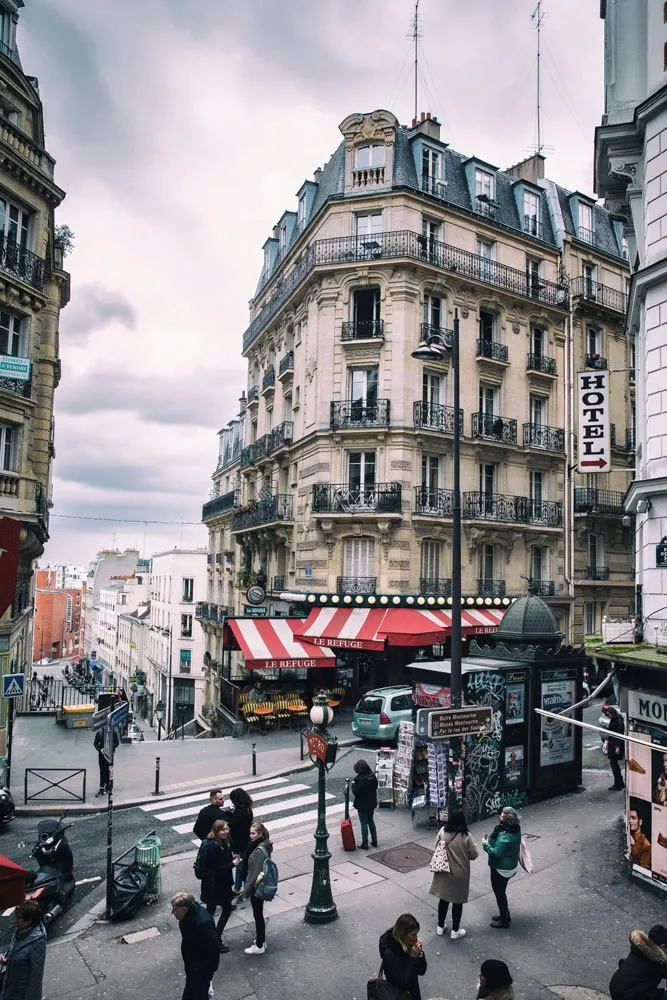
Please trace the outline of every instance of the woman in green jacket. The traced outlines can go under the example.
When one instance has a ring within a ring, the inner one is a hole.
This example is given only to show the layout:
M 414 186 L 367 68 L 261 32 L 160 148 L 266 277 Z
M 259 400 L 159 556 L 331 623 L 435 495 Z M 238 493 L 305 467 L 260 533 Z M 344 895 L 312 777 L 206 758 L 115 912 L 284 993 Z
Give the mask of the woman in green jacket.
M 482 841 L 483 850 L 487 853 L 491 879 L 491 884 L 499 909 L 499 915 L 493 917 L 490 926 L 496 929 L 510 928 L 511 918 L 506 895 L 508 882 L 516 873 L 519 862 L 521 835 L 520 821 L 517 812 L 511 807 L 504 807 L 501 812 L 499 821 L 488 839 L 484 837 Z

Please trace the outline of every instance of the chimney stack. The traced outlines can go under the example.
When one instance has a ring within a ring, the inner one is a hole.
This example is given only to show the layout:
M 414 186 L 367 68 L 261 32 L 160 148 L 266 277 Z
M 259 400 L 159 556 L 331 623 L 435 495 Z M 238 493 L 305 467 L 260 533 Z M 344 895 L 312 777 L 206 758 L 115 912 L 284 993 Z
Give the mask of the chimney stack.
M 322 169 L 318 167 L 315 171 L 314 174 L 314 181 L 315 183 L 319 183 L 322 173 Z
M 411 128 L 412 134 L 420 134 L 439 141 L 440 139 L 440 124 L 436 117 L 432 116 L 431 112 L 425 113 L 421 111 L 419 119 L 413 117 Z
M 243 416 L 246 412 L 247 402 L 245 391 L 242 391 L 241 397 L 239 399 L 239 416 Z

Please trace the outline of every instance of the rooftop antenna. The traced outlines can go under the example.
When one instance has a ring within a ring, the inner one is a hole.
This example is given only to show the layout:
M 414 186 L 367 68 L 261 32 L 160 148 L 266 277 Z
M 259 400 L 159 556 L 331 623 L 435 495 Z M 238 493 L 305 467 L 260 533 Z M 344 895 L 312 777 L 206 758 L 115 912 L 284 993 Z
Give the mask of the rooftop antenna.
M 418 44 L 420 36 L 419 27 L 419 0 L 415 0 L 415 6 L 412 35 L 414 42 L 414 118 L 418 119 Z
M 535 23 L 537 35 L 537 140 L 536 153 L 540 155 L 543 149 L 541 123 L 541 55 L 540 44 L 541 26 L 544 16 L 542 9 L 542 4 L 543 0 L 538 0 L 537 6 L 531 16 L 531 18 Z

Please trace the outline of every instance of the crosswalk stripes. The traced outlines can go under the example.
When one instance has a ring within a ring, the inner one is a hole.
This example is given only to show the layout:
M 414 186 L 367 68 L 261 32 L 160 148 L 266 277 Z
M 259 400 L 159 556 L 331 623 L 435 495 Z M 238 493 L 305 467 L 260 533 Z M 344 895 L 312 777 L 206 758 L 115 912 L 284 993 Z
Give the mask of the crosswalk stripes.
M 317 818 L 317 794 L 310 785 L 290 781 L 285 777 L 245 782 L 243 786 L 253 800 L 253 813 L 255 818 L 267 826 L 274 845 L 290 842 L 302 835 L 307 841 Z M 154 819 L 171 825 L 172 830 L 196 845 L 200 842 L 192 837 L 192 829 L 197 815 L 202 807 L 208 804 L 209 800 L 207 793 L 199 793 L 174 797 L 164 801 L 143 804 L 140 808 Z M 344 804 L 333 802 L 335 795 L 326 792 L 327 816 L 340 815 L 344 810 Z M 227 797 L 231 789 L 222 788 L 223 792 Z

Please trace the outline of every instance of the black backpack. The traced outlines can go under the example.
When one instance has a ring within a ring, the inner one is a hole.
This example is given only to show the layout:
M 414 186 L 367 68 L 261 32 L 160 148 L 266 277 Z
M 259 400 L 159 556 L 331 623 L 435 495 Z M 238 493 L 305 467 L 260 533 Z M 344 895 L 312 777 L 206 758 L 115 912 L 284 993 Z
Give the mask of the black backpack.
M 206 856 L 208 841 L 204 840 L 200 846 L 193 867 L 195 877 L 199 880 L 203 879 L 207 873 L 208 867 Z

